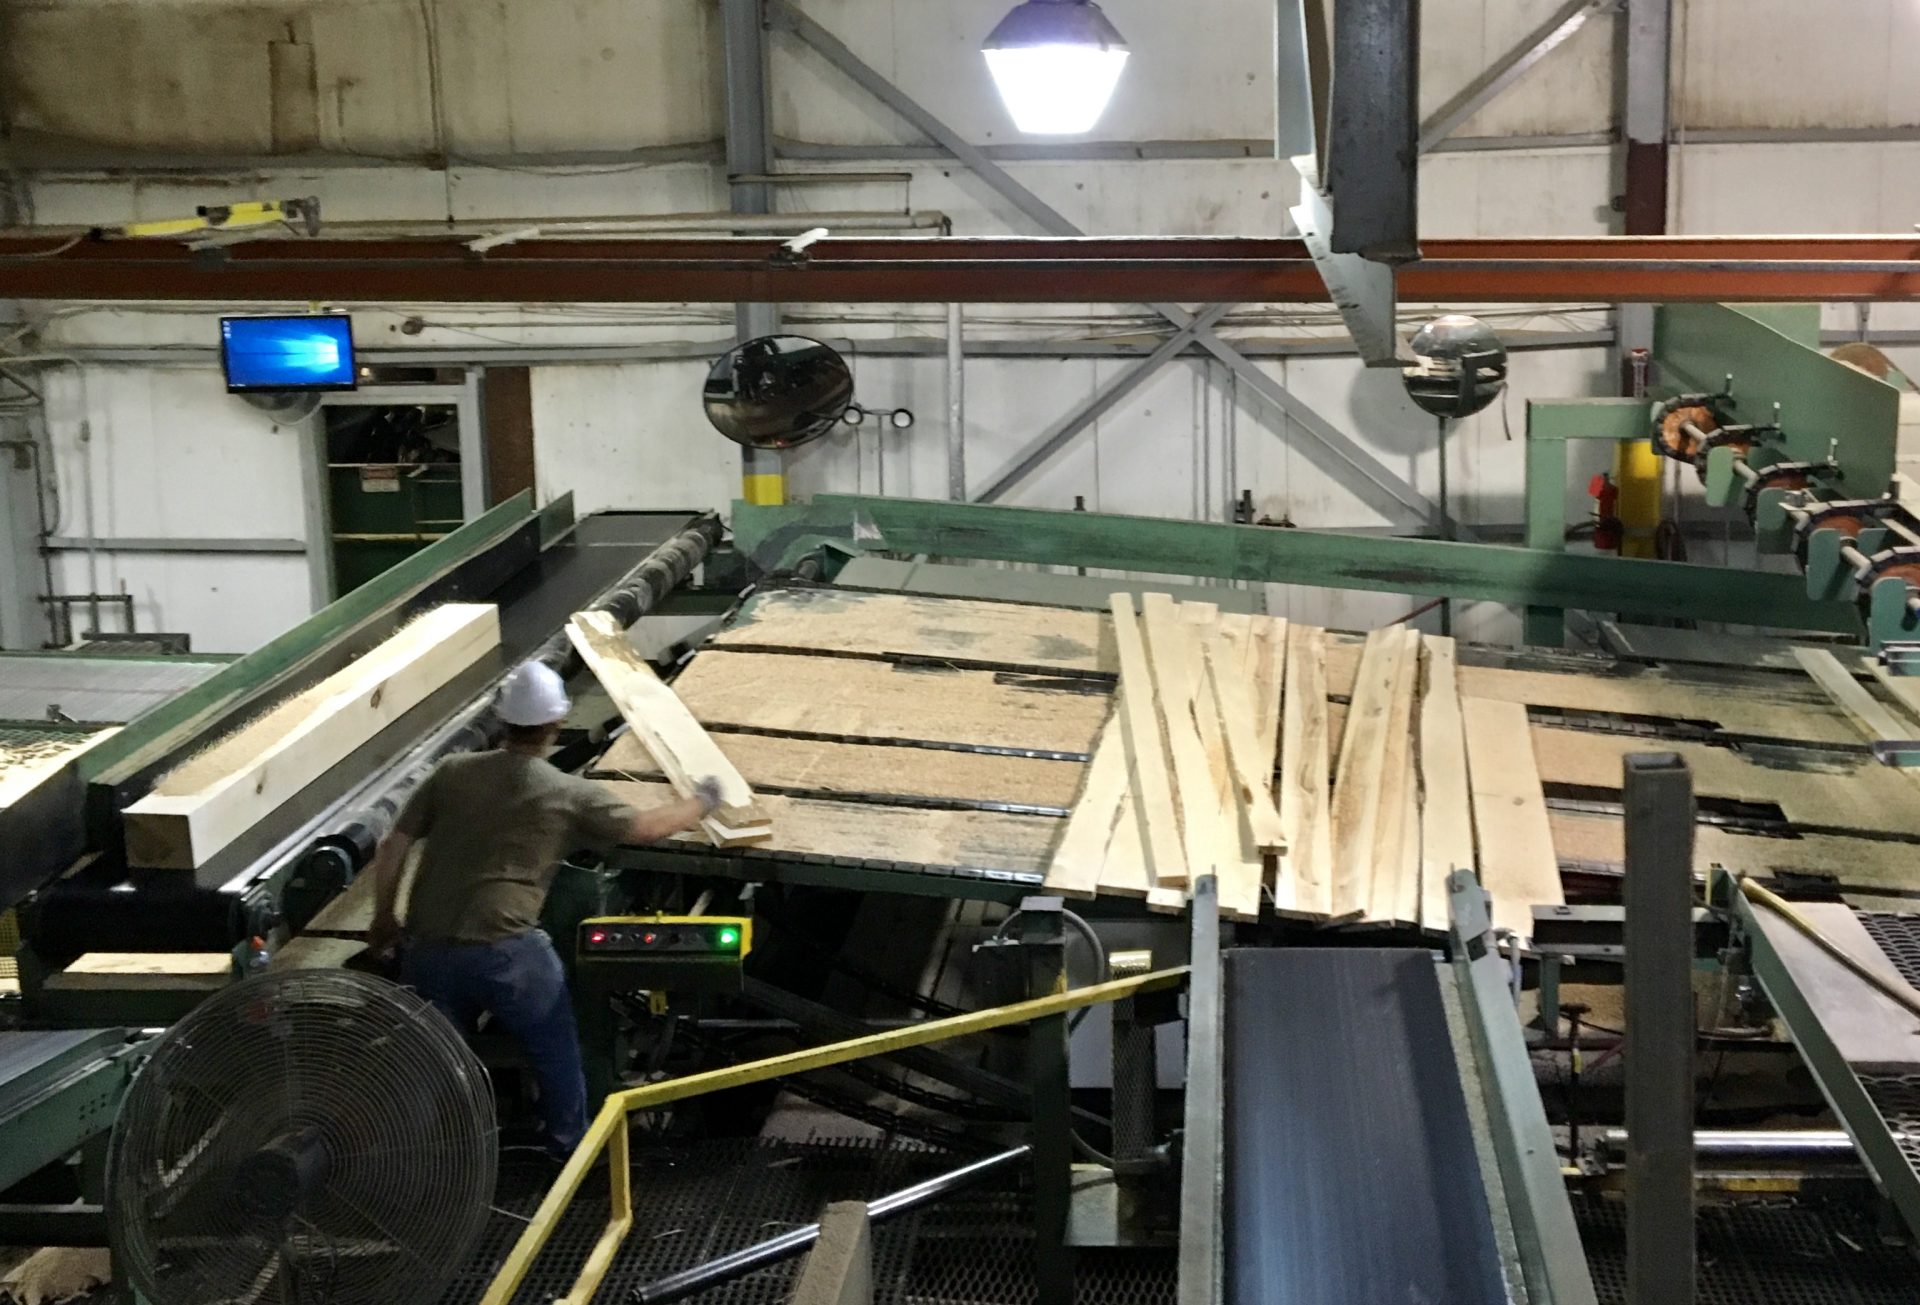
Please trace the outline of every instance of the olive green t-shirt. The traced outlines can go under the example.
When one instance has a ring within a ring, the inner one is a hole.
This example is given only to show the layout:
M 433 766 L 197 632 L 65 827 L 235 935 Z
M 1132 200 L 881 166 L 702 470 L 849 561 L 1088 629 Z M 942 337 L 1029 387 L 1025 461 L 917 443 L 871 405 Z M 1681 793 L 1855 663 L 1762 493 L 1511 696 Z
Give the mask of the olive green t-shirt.
M 597 785 L 558 770 L 543 759 L 508 750 L 455 756 L 442 761 L 412 795 L 395 824 L 399 833 L 426 840 L 412 888 L 407 917 L 408 935 L 421 942 L 493 942 L 534 929 L 561 857 L 580 849 L 602 850 L 617 845 L 631 829 L 635 809 Z

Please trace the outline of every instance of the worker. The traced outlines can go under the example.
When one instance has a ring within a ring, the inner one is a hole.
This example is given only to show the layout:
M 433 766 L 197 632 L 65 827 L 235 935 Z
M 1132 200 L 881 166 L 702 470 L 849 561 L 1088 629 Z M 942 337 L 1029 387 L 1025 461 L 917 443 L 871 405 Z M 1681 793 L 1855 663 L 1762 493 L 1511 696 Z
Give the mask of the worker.
M 438 1008 L 465 1035 L 483 1011 L 517 1040 L 536 1074 L 546 1150 L 560 1158 L 572 1153 L 586 1128 L 586 1089 L 575 1021 L 559 955 L 537 922 L 561 857 L 573 851 L 652 842 L 697 826 L 719 803 L 718 780 L 701 780 L 694 797 L 641 811 L 600 786 L 563 772 L 544 760 L 571 706 L 559 674 L 541 662 L 529 662 L 507 676 L 494 708 L 507 729 L 500 749 L 443 759 L 411 796 L 373 858 L 376 902 L 370 942 L 383 955 L 402 942 L 396 908 L 402 868 L 416 839 L 426 839 L 411 891 L 401 961 L 401 980 Z

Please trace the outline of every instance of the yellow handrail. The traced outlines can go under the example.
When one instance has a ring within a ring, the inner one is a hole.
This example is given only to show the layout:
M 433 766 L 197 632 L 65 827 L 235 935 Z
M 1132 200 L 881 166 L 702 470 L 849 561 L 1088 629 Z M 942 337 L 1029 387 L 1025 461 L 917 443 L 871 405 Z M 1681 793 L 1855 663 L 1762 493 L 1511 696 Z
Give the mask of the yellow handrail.
M 480 1305 L 508 1305 L 601 1151 L 610 1149 L 611 1217 L 567 1295 L 554 1305 L 588 1305 L 632 1225 L 627 1117 L 630 1113 L 708 1093 L 962 1037 L 1178 985 L 1188 972 L 1185 966 L 1110 981 L 991 1009 L 906 1026 L 746 1064 L 699 1073 L 610 1094 L 491 1283 Z

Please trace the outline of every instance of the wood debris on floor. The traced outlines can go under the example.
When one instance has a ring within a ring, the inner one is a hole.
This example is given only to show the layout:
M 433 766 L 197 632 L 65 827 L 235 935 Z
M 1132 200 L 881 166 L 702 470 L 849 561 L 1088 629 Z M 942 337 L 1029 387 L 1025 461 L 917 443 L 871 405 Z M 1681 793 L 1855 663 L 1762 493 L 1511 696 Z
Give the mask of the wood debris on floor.
M 1114 712 L 1102 731 L 1048 869 L 1047 888 L 1072 896 L 1143 896 L 1154 910 L 1181 911 L 1198 877 L 1215 875 L 1223 915 L 1254 921 L 1268 904 L 1276 915 L 1334 925 L 1445 931 L 1448 916 L 1446 878 L 1453 869 L 1474 868 L 1495 900 L 1495 922 L 1525 937 L 1534 906 L 1564 901 L 1524 706 L 1461 697 L 1453 642 L 1397 625 L 1373 632 L 1362 645 L 1348 703 L 1336 721 L 1328 703 L 1326 631 L 1271 618 L 1219 613 L 1213 606 L 1151 594 L 1112 596 L 1112 621 L 1119 673 Z

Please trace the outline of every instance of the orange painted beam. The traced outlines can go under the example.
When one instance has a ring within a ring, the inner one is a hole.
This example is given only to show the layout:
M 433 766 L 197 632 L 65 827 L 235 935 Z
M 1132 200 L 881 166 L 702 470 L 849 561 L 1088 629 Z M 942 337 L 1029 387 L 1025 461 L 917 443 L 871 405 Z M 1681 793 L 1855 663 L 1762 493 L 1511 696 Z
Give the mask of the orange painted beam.
M 312 239 L 274 235 L 201 252 L 180 241 L 101 238 L 82 232 L 0 233 L 0 298 L 265 302 L 818 302 L 822 303 L 1327 302 L 1327 293 L 1303 247 L 1291 240 L 1216 238 L 928 238 L 824 240 L 797 260 L 784 258 L 780 241 L 762 238 L 688 240 L 537 237 L 473 253 L 464 236 L 443 233 Z M 1437 239 L 1423 243 L 1423 258 L 1398 271 L 1402 302 L 1435 304 L 1903 300 L 1920 299 L 1920 241 L 1911 236 Z

